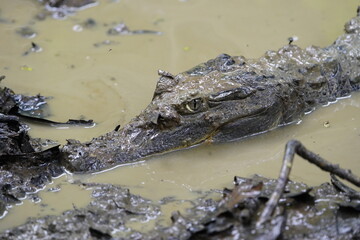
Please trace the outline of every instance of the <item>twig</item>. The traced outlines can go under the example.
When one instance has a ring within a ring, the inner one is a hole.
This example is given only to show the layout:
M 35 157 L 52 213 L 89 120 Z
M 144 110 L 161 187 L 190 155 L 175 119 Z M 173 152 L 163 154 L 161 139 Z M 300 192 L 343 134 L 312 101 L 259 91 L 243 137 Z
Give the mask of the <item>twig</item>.
M 330 174 L 331 178 L 331 183 L 337 188 L 351 198 L 360 199 L 360 193 L 341 182 L 336 178 L 334 174 Z
M 336 175 L 339 177 L 348 181 L 359 187 L 360 187 L 360 178 L 352 174 L 350 170 L 342 169 L 337 164 L 333 164 L 325 160 L 318 155 L 306 149 L 299 141 L 295 140 L 290 140 L 286 145 L 284 157 L 282 166 L 276 187 L 270 198 L 267 203 L 257 223 L 258 228 L 270 219 L 283 193 L 289 178 L 289 176 L 292 166 L 295 153 L 307 160 L 311 163 L 316 165 L 321 169 Z

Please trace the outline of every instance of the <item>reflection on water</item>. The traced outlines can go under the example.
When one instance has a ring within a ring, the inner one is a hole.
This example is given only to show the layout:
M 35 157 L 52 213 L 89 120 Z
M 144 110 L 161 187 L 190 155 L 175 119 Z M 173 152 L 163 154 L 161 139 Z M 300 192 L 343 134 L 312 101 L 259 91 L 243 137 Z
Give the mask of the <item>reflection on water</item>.
M 178 73 L 225 52 L 234 55 L 243 55 L 249 57 L 258 57 L 269 49 L 277 49 L 287 43 L 288 37 L 295 35 L 300 39 L 295 43 L 303 47 L 313 44 L 320 46 L 329 45 L 342 31 L 344 23 L 353 16 L 360 1 L 347 0 L 341 2 L 333 0 L 312 1 L 308 0 L 296 1 L 278 0 L 272 2 L 264 0 L 249 1 L 230 0 L 223 2 L 214 0 L 180 1 L 141 0 L 103 1 L 96 7 L 80 12 L 64 21 L 49 18 L 43 21 L 35 21 L 33 17 L 40 11 L 36 1 L 2 0 L 0 4 L 0 32 L 1 38 L 0 53 L 0 75 L 7 75 L 1 85 L 10 87 L 18 93 L 54 96 L 50 103 L 52 114 L 51 119 L 57 121 L 85 117 L 98 123 L 96 127 L 87 129 L 79 128 L 56 129 L 32 125 L 30 134 L 34 137 L 50 138 L 64 143 L 66 139 L 73 138 L 84 141 L 114 129 L 117 124 L 123 125 L 141 111 L 150 102 L 157 79 L 157 69 Z M 230 186 L 233 175 L 248 176 L 256 173 L 271 177 L 277 177 L 285 143 L 292 138 L 299 139 L 309 148 L 328 160 L 339 163 L 342 167 L 352 169 L 354 173 L 360 174 L 359 150 L 360 136 L 360 94 L 354 94 L 351 98 L 345 99 L 307 115 L 301 124 L 283 127 L 272 132 L 237 142 L 215 145 L 206 144 L 199 147 L 155 157 L 139 163 L 120 167 L 99 174 L 75 176 L 67 175 L 57 179 L 39 194 L 42 201 L 36 204 L 26 200 L 22 205 L 12 208 L 6 218 L 0 220 L 0 230 L 23 223 L 29 215 L 33 217 L 59 213 L 65 210 L 86 205 L 89 200 L 89 192 L 69 183 L 76 180 L 119 184 L 129 187 L 132 192 L 157 201 L 166 196 L 174 196 L 180 199 L 194 199 L 198 191 Z M 329 179 L 328 175 L 297 157 L 291 179 L 313 184 L 318 184 Z M 163 32 L 163 35 L 150 35 L 109 36 L 105 33 L 112 25 L 125 22 L 130 29 L 146 29 Z M 30 39 L 22 37 L 15 32 L 26 25 L 37 31 L 37 37 Z M 38 44 L 44 50 L 23 55 L 31 46 L 31 42 Z M 176 204 L 163 207 L 166 214 L 182 206 Z M 91 28 L 80 27 L 90 18 L 96 22 Z

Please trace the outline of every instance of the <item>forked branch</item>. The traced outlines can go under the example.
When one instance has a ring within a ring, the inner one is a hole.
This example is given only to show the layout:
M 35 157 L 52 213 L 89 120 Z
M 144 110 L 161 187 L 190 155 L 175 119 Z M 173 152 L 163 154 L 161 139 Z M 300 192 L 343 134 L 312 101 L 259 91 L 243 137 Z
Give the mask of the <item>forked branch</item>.
M 305 148 L 303 144 L 296 140 L 290 140 L 286 145 L 281 171 L 275 189 L 267 203 L 257 223 L 258 228 L 259 227 L 270 219 L 284 191 L 286 185 L 289 179 L 289 175 L 291 170 L 295 153 L 307 160 L 311 163 L 316 165 L 321 169 L 337 176 L 352 183 L 360 188 L 360 178 L 352 174 L 351 170 L 343 169 L 339 167 L 339 165 L 331 163 L 322 158 L 318 155 L 312 152 Z

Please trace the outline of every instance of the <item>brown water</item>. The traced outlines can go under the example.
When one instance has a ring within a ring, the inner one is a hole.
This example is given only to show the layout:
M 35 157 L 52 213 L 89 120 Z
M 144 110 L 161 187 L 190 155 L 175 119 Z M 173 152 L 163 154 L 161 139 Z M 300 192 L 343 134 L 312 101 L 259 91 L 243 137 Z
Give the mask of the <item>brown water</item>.
M 31 125 L 31 136 L 54 139 L 63 144 L 67 138 L 75 138 L 84 141 L 113 129 L 118 124 L 123 125 L 141 111 L 150 101 L 156 84 L 158 69 L 179 73 L 222 53 L 252 57 L 259 57 L 268 49 L 277 49 L 287 43 L 287 38 L 295 35 L 300 39 L 295 43 L 305 48 L 309 45 L 328 46 L 342 33 L 344 23 L 354 16 L 360 1 L 348 0 L 344 1 L 278 0 L 273 1 L 261 0 L 252 1 L 240 0 L 217 1 L 213 0 L 191 0 L 185 1 L 145 0 L 101 1 L 98 6 L 80 12 L 64 21 L 48 18 L 44 21 L 34 21 L 33 16 L 39 12 L 39 6 L 35 1 L 13 0 L 1 0 L 0 5 L 0 18 L 12 23 L 0 22 L 0 75 L 6 75 L 6 79 L 0 84 L 20 93 L 54 96 L 50 103 L 53 120 L 64 121 L 70 118 L 81 118 L 94 119 L 98 124 L 92 128 L 81 128 L 55 129 Z M 301 124 L 284 127 L 268 133 L 237 142 L 217 145 L 205 145 L 152 158 L 145 162 L 120 167 L 102 173 L 86 176 L 64 175 L 40 193 L 41 202 L 35 203 L 27 200 L 10 210 L 6 217 L 0 220 L 0 231 L 24 222 L 26 218 L 60 213 L 67 209 L 85 206 L 89 200 L 89 192 L 69 183 L 75 180 L 120 184 L 129 187 L 132 192 L 156 201 L 170 195 L 182 199 L 191 199 L 197 196 L 197 191 L 220 188 L 230 186 L 233 176 L 249 176 L 255 173 L 277 178 L 285 143 L 292 138 L 300 140 L 309 148 L 329 160 L 360 174 L 360 94 L 354 94 L 351 98 L 341 100 L 327 107 L 321 108 L 305 117 Z M 318 184 L 328 180 L 329 176 L 297 157 L 291 179 L 313 184 Z M 106 32 L 112 22 L 125 22 L 131 30 L 146 29 L 160 31 L 163 35 L 108 36 Z M 39 33 L 34 39 L 26 39 L 15 33 L 21 26 L 30 26 Z M 78 32 L 72 29 L 89 18 L 93 18 L 97 23 L 96 27 Z M 40 45 L 44 51 L 21 56 L 30 47 L 32 41 Z M 172 203 L 163 207 L 165 215 L 183 206 Z M 114 44 L 94 48 L 94 44 L 110 39 Z M 50 193 L 47 189 L 60 186 L 60 191 Z M 327 120 L 331 124 L 323 126 Z

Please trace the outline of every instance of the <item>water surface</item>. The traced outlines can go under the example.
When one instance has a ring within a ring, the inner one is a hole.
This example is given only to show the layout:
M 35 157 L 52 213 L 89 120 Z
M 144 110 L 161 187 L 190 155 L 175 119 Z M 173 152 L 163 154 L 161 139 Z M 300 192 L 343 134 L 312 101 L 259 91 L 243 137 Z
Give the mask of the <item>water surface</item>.
M 53 128 L 30 125 L 32 137 L 50 138 L 62 143 L 71 138 L 85 141 L 114 129 L 117 124 L 123 125 L 140 112 L 151 100 L 158 76 L 156 70 L 161 69 L 177 74 L 222 53 L 252 57 L 260 57 L 267 49 L 275 50 L 286 44 L 288 37 L 297 36 L 299 40 L 294 43 L 303 47 L 314 45 L 323 47 L 331 44 L 343 31 L 343 24 L 354 16 L 360 1 L 348 0 L 339 1 L 331 0 L 312 1 L 308 0 L 258 0 L 254 1 L 238 0 L 217 1 L 213 0 L 190 0 L 186 1 L 168 0 L 143 0 L 101 1 L 98 6 L 84 10 L 64 20 L 48 19 L 39 22 L 33 18 L 42 8 L 34 1 L 12 0 L 1 0 L 0 8 L 0 75 L 7 75 L 1 85 L 9 87 L 18 93 L 33 95 L 38 93 L 53 97 L 49 102 L 51 109 L 50 120 L 65 121 L 70 118 L 81 118 L 92 119 L 98 124 L 92 128 Z M 232 143 L 213 145 L 207 144 L 194 148 L 151 158 L 145 161 L 92 175 L 64 175 L 40 193 L 41 201 L 37 203 L 27 200 L 10 210 L 6 217 L 0 220 L 0 231 L 21 224 L 28 218 L 60 213 L 68 209 L 85 206 L 89 200 L 89 192 L 71 183 L 75 180 L 119 184 L 130 188 L 132 192 L 156 201 L 167 196 L 174 196 L 180 199 L 192 199 L 198 197 L 198 192 L 230 186 L 234 175 L 247 177 L 255 173 L 277 178 L 285 144 L 289 140 L 294 138 L 300 140 L 310 149 L 331 161 L 360 175 L 360 94 L 354 94 L 351 98 L 344 99 L 307 115 L 300 124 L 287 126 L 268 133 Z M 311 184 L 318 184 L 329 180 L 329 176 L 297 157 L 291 179 Z M 116 23 L 124 22 L 131 30 L 159 30 L 163 35 L 108 36 L 106 31 Z M 37 32 L 37 37 L 30 39 L 21 37 L 16 31 L 25 26 L 29 26 Z M 171 211 L 187 206 L 173 203 L 164 207 L 165 220 Z M 23 55 L 31 46 L 32 41 L 42 47 L 42 52 Z M 90 29 L 81 26 L 88 18 L 96 20 L 96 25 Z M 111 45 L 99 44 L 106 40 L 111 41 Z

